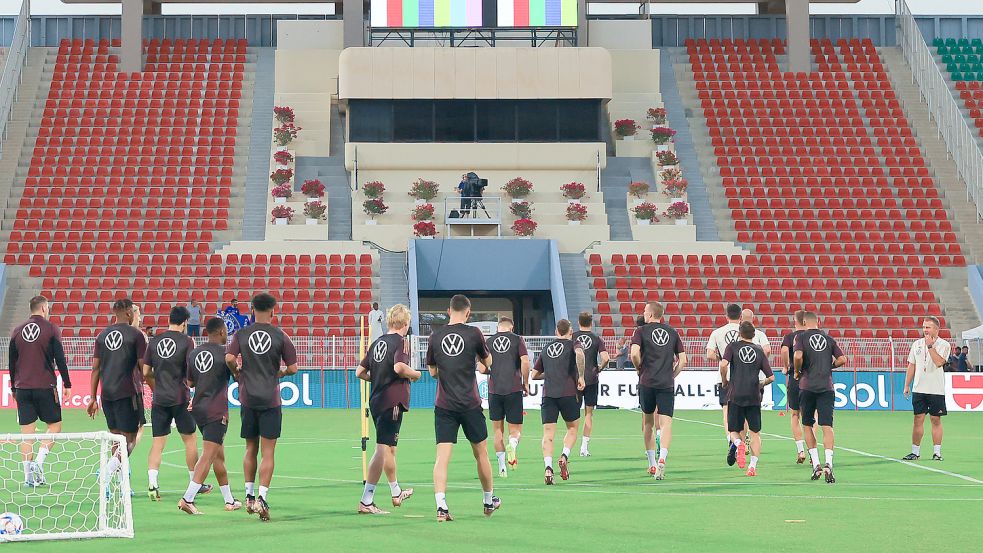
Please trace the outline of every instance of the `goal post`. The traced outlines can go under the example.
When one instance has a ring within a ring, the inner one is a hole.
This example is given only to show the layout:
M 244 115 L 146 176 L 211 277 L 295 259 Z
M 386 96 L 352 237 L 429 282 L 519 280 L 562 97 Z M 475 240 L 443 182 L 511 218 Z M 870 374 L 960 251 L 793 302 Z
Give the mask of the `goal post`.
M 0 542 L 113 537 L 132 538 L 134 534 L 130 482 L 125 437 L 107 432 L 90 433 L 0 434 L 0 511 L 15 514 L 24 524 L 19 533 L 0 533 Z M 29 464 L 36 461 L 41 445 L 47 446 L 49 451 L 40 466 Z M 114 456 L 118 459 L 119 469 L 110 474 L 109 466 Z

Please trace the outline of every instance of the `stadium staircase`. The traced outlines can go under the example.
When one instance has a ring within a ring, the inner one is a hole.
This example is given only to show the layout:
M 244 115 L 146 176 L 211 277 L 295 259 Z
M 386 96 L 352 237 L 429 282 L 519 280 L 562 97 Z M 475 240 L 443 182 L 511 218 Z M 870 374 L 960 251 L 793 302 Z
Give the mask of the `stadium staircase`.
M 559 255 L 567 312 L 570 321 L 576 323 L 576 318 L 580 312 L 587 311 L 593 312 L 593 305 L 589 290 L 590 290 L 585 262 L 585 258 L 582 254 L 570 253 L 563 253 Z
M 410 306 L 407 272 L 407 254 L 403 252 L 384 252 L 379 253 L 380 268 L 379 273 L 379 297 L 380 307 L 384 311 L 398 303 Z
M 307 179 L 317 178 L 325 185 L 328 205 L 327 219 L 329 240 L 343 241 L 352 239 L 352 194 L 349 175 L 344 165 L 344 123 L 336 104 L 331 107 L 331 120 L 329 157 L 299 156 L 296 163 L 297 177 L 293 180 L 299 185 Z
M 248 165 L 248 172 L 245 185 L 242 236 L 243 240 L 261 240 L 265 238 L 267 211 L 267 196 L 269 192 L 269 160 L 272 143 L 273 116 L 259 116 L 253 119 L 249 134 Z M 272 114 L 274 106 L 275 72 L 275 50 L 271 48 L 256 48 L 255 74 L 263 77 L 255 80 L 252 103 L 252 114 Z
M 603 194 L 605 210 L 609 227 L 610 241 L 629 241 L 633 240 L 627 209 L 627 196 L 628 184 L 633 181 L 656 182 L 649 159 L 637 157 L 608 157 L 606 167 L 601 171 L 600 180 L 600 187 Z
M 612 336 L 627 332 L 645 300 L 664 300 L 670 315 L 686 336 L 703 337 L 722 322 L 722 305 L 733 300 L 757 309 L 760 326 L 773 335 L 788 328 L 791 313 L 800 308 L 816 309 L 833 335 L 847 338 L 918 337 L 918 317 L 928 314 L 945 317 L 928 280 L 942 278 L 941 269 L 966 263 L 932 175 L 875 48 L 869 41 L 813 42 L 814 73 L 797 75 L 780 72 L 785 46 L 779 41 L 688 41 L 687 56 L 693 71 L 680 80 L 682 97 L 699 100 L 687 108 L 703 114 L 709 130 L 699 146 L 713 154 L 701 162 L 711 196 L 722 200 L 727 212 L 715 214 L 734 221 L 734 237 L 752 251 L 749 255 L 715 256 L 588 255 L 588 264 L 603 333 Z

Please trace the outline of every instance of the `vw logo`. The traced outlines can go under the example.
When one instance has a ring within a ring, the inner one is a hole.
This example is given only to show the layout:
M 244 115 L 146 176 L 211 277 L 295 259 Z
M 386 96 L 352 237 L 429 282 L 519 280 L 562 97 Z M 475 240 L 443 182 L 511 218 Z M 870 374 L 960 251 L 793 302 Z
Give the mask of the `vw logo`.
M 821 334 L 815 334 L 809 337 L 809 342 L 812 349 L 817 352 L 824 351 L 827 347 L 827 341 L 825 337 Z
M 373 348 L 373 360 L 377 363 L 382 363 L 386 356 L 388 349 L 388 344 L 383 340 L 379 340 Z
M 559 357 L 564 351 L 564 344 L 560 342 L 554 342 L 547 347 L 545 352 L 549 358 L 555 359 Z
M 248 344 L 250 349 L 254 354 L 261 355 L 265 354 L 270 351 L 272 343 L 272 339 L 268 332 L 263 330 L 258 330 L 258 331 L 251 333 L 248 338 Z
M 492 347 L 494 351 L 500 354 L 504 354 L 508 352 L 511 346 L 511 340 L 506 336 L 497 336 L 492 343 Z
M 652 331 L 652 339 L 655 344 L 660 347 L 665 346 L 669 343 L 669 334 L 667 330 L 663 328 L 657 328 Z
M 738 356 L 743 363 L 750 364 L 756 361 L 757 357 L 756 349 L 751 346 L 745 346 L 740 349 Z
M 584 350 L 589 350 L 592 346 L 592 339 L 590 335 L 584 334 L 577 337 L 578 342 Z
M 464 349 L 464 340 L 462 336 L 456 333 L 452 333 L 445 336 L 441 341 L 441 348 L 444 353 L 445 354 L 451 357 L 455 357 L 461 354 Z
M 40 332 L 40 326 L 36 323 L 32 322 L 23 327 L 22 332 L 22 337 L 26 342 L 31 343 L 35 342 L 39 338 Z
M 122 346 L 123 342 L 123 337 L 122 333 L 118 330 L 114 330 L 107 334 L 105 340 L 105 344 L 107 348 L 111 351 L 115 351 L 119 350 Z
M 725 339 L 728 344 L 731 343 L 735 342 L 737 340 L 738 332 L 737 330 L 729 330 L 725 335 Z
M 214 357 L 210 351 L 201 351 L 196 355 L 194 363 L 199 373 L 206 373 L 213 368 L 214 361 Z
M 158 355 L 163 359 L 168 359 L 173 356 L 176 350 L 176 344 L 174 340 L 168 337 L 161 340 L 157 343 L 156 350 Z

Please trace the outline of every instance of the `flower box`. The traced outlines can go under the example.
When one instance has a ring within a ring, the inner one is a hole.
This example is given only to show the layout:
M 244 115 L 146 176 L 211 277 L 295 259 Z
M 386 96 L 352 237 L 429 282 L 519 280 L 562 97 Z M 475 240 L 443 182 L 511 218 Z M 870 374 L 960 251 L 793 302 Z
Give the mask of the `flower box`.
M 533 186 L 531 182 L 521 177 L 517 177 L 508 181 L 502 188 L 506 195 L 512 198 L 513 201 L 527 197 L 531 193 Z
M 320 198 L 324 196 L 326 188 L 320 180 L 315 178 L 316 179 L 311 179 L 305 180 L 301 187 L 301 192 L 309 198 Z
M 306 225 L 317 225 L 319 221 L 315 218 L 307 218 L 305 219 Z
M 277 225 L 287 225 L 289 220 L 290 219 L 284 218 L 274 218 L 274 224 Z
M 585 184 L 577 182 L 571 182 L 563 185 L 560 188 L 562 195 L 569 200 L 569 203 L 580 203 L 580 199 L 587 197 Z
M 675 225 L 680 226 L 685 226 L 689 224 L 687 220 L 683 218 L 679 219 L 675 219 Z
M 286 204 L 288 198 L 284 197 L 274 197 L 274 203 L 277 204 Z
M 625 139 L 628 139 L 637 133 L 637 132 L 641 127 L 632 119 L 622 119 L 614 121 L 614 130 L 616 135 Z
M 647 219 L 636 219 L 637 224 L 641 226 L 649 226 L 651 223 L 651 221 Z
M 291 220 L 295 213 L 293 209 L 284 205 L 277 205 L 271 211 L 273 225 L 286 225 Z
M 366 226 L 367 225 L 377 225 L 378 222 L 374 219 L 369 219 L 365 221 Z
M 567 222 L 569 226 L 577 226 L 581 224 L 581 221 L 577 220 L 568 220 Z

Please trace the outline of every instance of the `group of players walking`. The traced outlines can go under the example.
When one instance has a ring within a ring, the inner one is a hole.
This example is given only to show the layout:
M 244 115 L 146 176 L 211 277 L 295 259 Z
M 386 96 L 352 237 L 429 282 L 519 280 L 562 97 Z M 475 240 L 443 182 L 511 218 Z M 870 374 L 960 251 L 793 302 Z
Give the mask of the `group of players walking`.
M 226 326 L 219 317 L 206 323 L 207 342 L 197 348 L 185 332 L 190 314 L 184 306 L 172 309 L 167 331 L 148 339 L 135 324 L 135 305 L 126 298 L 114 303 L 115 321 L 95 339 L 87 412 L 92 418 L 102 406 L 109 430 L 126 438 L 126 451 L 114 451 L 104 476 L 111 479 L 136 445 L 145 422 L 142 393 L 145 380 L 153 392 L 151 419 L 154 441 L 148 462 L 149 498 L 160 500 L 158 477 L 162 452 L 173 423 L 184 441 L 190 483 L 177 508 L 191 515 L 202 514 L 194 500 L 213 489 L 203 481 L 214 470 L 227 512 L 243 508 L 230 489 L 223 445 L 229 417 L 227 397 L 231 378 L 238 382 L 242 438 L 247 442 L 243 466 L 247 512 L 271 520 L 267 498 L 274 470 L 274 454 L 282 419 L 279 379 L 297 372 L 297 352 L 289 337 L 272 323 L 277 300 L 265 292 L 251 299 L 256 323 L 237 332 L 229 343 Z M 557 464 L 562 481 L 570 478 L 570 456 L 578 435 L 581 404 L 585 405 L 585 425 L 580 454 L 588 457 L 593 411 L 598 402 L 598 375 L 611 361 L 600 336 L 593 332 L 591 313 L 581 313 L 577 332 L 565 318 L 557 323 L 555 340 L 546 345 L 531 368 L 528 349 L 508 318 L 500 319 L 497 333 L 487 338 L 468 322 L 472 310 L 468 297 L 457 295 L 450 299 L 449 322 L 430 335 L 425 363 L 437 386 L 434 414 L 437 455 L 433 473 L 437 521 L 453 521 L 446 497 L 448 466 L 461 429 L 471 446 L 483 492 L 483 513 L 490 517 L 503 503 L 493 492 L 493 475 L 486 445 L 488 433 L 475 370 L 488 375 L 488 401 L 500 478 L 516 467 L 523 422 L 523 397 L 529 394 L 529 380 L 543 380 L 541 413 L 545 484 L 554 485 L 554 437 L 561 417 L 566 427 Z M 795 330 L 783 338 L 781 353 L 798 463 L 805 463 L 807 446 L 813 470 L 812 479 L 833 482 L 833 369 L 848 362 L 834 339 L 819 328 L 817 314 L 800 310 L 794 314 Z M 357 369 L 357 377 L 371 382 L 370 411 L 376 430 L 377 447 L 369 463 L 358 514 L 387 514 L 375 504 L 375 488 L 385 471 L 394 508 L 413 496 L 413 488 L 401 488 L 397 479 L 396 452 L 403 415 L 409 409 L 410 383 L 422 377 L 411 365 L 409 331 L 411 315 L 406 305 L 396 305 L 387 312 L 388 332 L 370 344 Z M 749 476 L 755 476 L 761 449 L 761 406 L 764 387 L 774 380 L 767 341 L 748 319 L 742 322 L 740 305 L 727 307 L 728 324 L 712 333 L 707 345 L 707 358 L 719 364 L 729 465 L 745 466 L 750 448 Z M 676 379 L 688 362 L 678 332 L 664 320 L 664 305 L 649 302 L 630 340 L 630 358 L 639 377 L 638 390 L 649 475 L 663 481 L 671 442 Z M 57 394 L 56 367 L 62 378 L 65 399 L 72 387 L 58 328 L 48 321 L 48 300 L 40 296 L 31 299 L 31 318 L 12 332 L 8 365 L 22 432 L 34 433 L 38 419 L 47 424 L 49 433 L 61 431 L 61 401 Z M 931 416 L 935 460 L 941 461 L 942 416 L 946 414 L 942 370 L 950 345 L 939 337 L 938 319 L 924 318 L 924 337 L 911 346 L 904 394 L 912 396 L 915 417 L 910 461 L 918 459 L 925 415 Z M 26 485 L 44 485 L 44 459 L 53 444 L 43 441 L 36 455 L 31 441 L 21 443 Z M 820 464 L 815 423 L 822 428 L 826 463 Z M 196 427 L 204 438 L 200 455 L 195 437 Z

